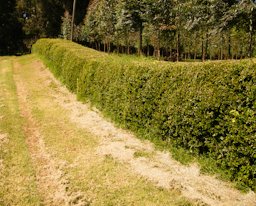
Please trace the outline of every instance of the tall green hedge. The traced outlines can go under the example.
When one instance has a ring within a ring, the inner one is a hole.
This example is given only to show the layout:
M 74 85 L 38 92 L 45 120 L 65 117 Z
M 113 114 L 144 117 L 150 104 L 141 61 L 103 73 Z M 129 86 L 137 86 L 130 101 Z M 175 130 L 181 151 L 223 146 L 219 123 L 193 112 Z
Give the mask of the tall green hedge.
M 233 178 L 256 190 L 256 60 L 230 61 L 198 63 L 169 63 L 150 60 L 144 61 L 102 53 L 89 49 L 68 41 L 49 39 L 40 39 L 33 47 L 33 52 L 39 54 L 49 63 L 51 71 L 72 91 L 77 93 L 79 98 L 92 103 L 119 122 L 134 130 L 144 130 L 157 138 L 174 143 L 197 153 L 206 153 L 215 158 L 222 167 L 228 169 Z

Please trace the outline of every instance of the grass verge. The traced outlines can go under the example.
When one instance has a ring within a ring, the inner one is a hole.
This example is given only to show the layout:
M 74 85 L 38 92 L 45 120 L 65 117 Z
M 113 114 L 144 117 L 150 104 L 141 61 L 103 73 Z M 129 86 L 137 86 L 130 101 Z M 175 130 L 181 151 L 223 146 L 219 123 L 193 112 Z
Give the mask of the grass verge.
M 1 93 L 0 98 L 0 160 L 0 205 L 9 205 L 30 206 L 40 205 L 40 198 L 37 192 L 35 176 L 34 170 L 30 158 L 28 149 L 25 140 L 25 135 L 23 132 L 23 119 L 20 115 L 15 84 L 13 78 L 13 69 L 12 65 L 13 57 L 1 57 L 0 62 L 0 89 Z

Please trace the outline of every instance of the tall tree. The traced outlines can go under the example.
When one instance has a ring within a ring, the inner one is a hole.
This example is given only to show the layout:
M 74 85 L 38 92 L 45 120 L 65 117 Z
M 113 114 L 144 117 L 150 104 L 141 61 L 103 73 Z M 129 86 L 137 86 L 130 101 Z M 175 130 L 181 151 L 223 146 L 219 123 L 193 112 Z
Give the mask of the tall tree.
M 254 32 L 256 28 L 256 20 L 255 22 L 256 16 L 256 1 L 254 0 L 239 0 L 232 4 L 232 5 L 229 10 L 225 13 L 222 24 L 226 25 L 235 24 L 236 27 L 240 29 L 244 30 L 248 33 L 248 37 L 247 55 L 248 57 L 252 57 L 254 48 L 253 42 L 254 44 Z
M 22 39 L 23 35 L 22 31 L 22 27 L 18 20 L 16 10 L 16 1 L 14 0 L 4 1 L 6 0 L 0 0 L 0 51 L 0 55 L 5 55 L 14 54 L 21 51 L 23 48 Z
M 253 56 L 255 40 L 256 16 L 256 5 L 255 0 L 225 0 L 221 1 L 217 0 L 151 0 L 94 0 L 94 11 L 87 15 L 85 29 L 87 37 L 97 37 L 97 41 L 105 44 L 106 42 L 114 44 L 119 48 L 119 45 L 126 46 L 129 54 L 130 47 L 134 47 L 137 41 L 138 54 L 142 52 L 142 46 L 147 46 L 147 54 L 154 53 L 158 58 L 162 55 L 175 57 L 177 61 L 183 58 L 187 59 L 193 57 L 195 59 L 200 58 L 204 61 L 206 59 L 243 58 L 246 56 Z M 116 2 L 109 6 L 112 1 Z
M 142 37 L 144 27 L 144 23 L 146 20 L 144 15 L 146 10 L 146 5 L 147 1 L 145 0 L 139 0 L 141 1 L 133 0 L 125 0 L 123 6 L 123 16 L 122 16 L 124 25 L 126 23 L 133 31 L 138 32 L 139 36 L 138 47 L 138 53 L 141 54 L 142 54 L 142 41 L 143 41 Z
M 22 25 L 22 28 L 24 32 L 24 41 L 27 47 L 32 47 L 31 46 L 36 39 L 43 37 L 58 37 L 61 33 L 61 29 L 62 21 L 67 19 L 63 18 L 66 13 L 72 14 L 72 5 L 73 1 L 69 0 L 16 0 L 17 4 L 16 8 L 17 12 L 16 13 L 19 20 Z M 89 2 L 89 0 L 77 0 L 77 6 L 76 13 L 75 24 L 78 24 L 82 22 Z
M 161 38 L 163 35 L 171 31 L 176 31 L 177 28 L 175 24 L 174 4 L 174 0 L 158 0 L 156 1 L 150 1 L 147 5 L 148 24 L 153 25 L 153 29 L 157 40 L 155 44 L 157 53 L 158 60 L 160 58 L 160 54 Z
M 114 40 L 115 31 L 116 17 L 115 12 L 115 8 L 117 1 L 118 0 L 104 0 L 99 4 L 100 6 L 99 8 L 100 12 L 98 17 L 99 19 L 99 32 L 101 33 L 103 42 L 104 44 L 104 51 L 106 51 L 110 52 L 110 45 Z

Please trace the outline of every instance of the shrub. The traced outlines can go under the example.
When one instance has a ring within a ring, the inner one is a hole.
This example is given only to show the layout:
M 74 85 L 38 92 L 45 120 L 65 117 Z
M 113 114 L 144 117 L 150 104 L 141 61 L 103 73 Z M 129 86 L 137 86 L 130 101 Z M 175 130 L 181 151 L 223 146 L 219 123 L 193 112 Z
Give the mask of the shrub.
M 186 148 L 193 152 L 201 154 L 207 154 L 215 158 L 221 167 L 228 169 L 234 180 L 239 181 L 255 190 L 256 186 L 256 78 L 256 67 L 255 60 L 229 61 L 198 63 L 170 63 L 121 57 L 98 52 L 65 40 L 41 39 L 33 47 L 33 52 L 42 56 L 51 65 L 50 69 L 71 91 L 76 92 L 80 99 L 91 102 L 114 119 L 134 131 L 143 130 L 160 139 Z

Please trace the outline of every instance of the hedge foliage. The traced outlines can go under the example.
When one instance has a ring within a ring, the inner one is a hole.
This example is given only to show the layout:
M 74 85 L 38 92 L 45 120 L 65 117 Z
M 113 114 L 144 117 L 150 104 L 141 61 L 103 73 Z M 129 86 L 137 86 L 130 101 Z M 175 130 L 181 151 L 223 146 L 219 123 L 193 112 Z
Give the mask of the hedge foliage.
M 76 44 L 68 41 L 52 39 L 40 39 L 33 47 L 33 52 L 39 54 L 49 63 L 51 71 L 72 91 L 77 93 L 79 98 L 91 102 L 104 112 L 110 115 L 117 121 L 134 130 L 144 130 L 158 138 L 180 145 L 194 152 L 207 154 L 215 158 L 222 167 L 227 169 L 234 179 L 256 190 L 256 63 L 255 59 L 239 61 L 229 61 L 198 63 L 169 63 L 150 60 L 142 61 L 138 59 L 105 54 Z

